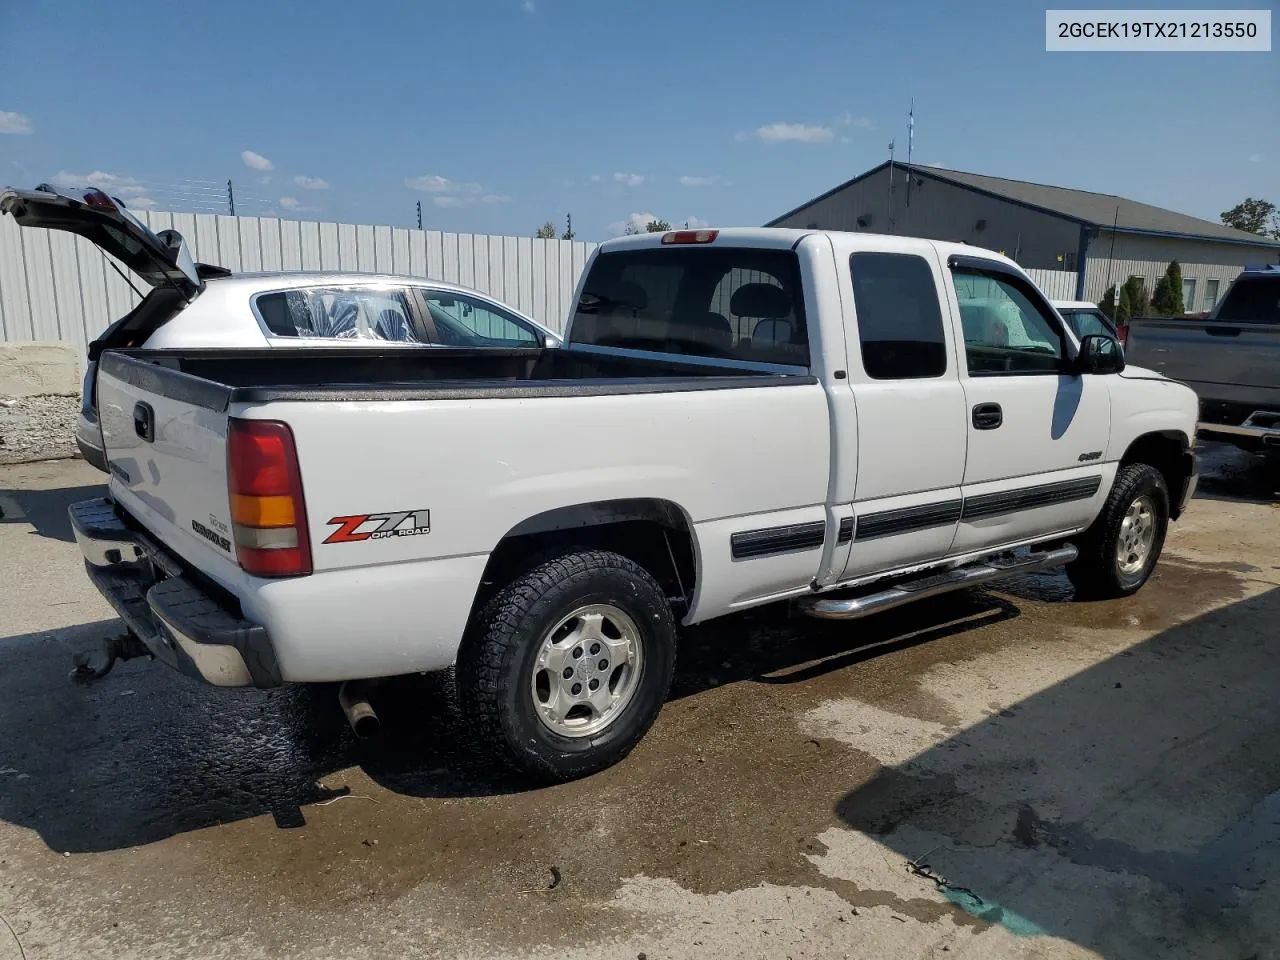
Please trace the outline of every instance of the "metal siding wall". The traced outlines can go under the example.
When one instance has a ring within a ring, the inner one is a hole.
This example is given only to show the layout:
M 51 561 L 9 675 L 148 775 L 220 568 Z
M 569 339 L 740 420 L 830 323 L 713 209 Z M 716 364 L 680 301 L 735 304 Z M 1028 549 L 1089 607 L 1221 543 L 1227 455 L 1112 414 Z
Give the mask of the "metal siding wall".
M 138 210 L 137 216 L 153 230 L 175 229 L 186 238 L 195 260 L 228 267 L 235 272 L 319 270 L 377 271 L 438 279 L 470 286 L 515 307 L 557 332 L 563 331 L 573 291 L 594 244 L 557 240 L 447 233 L 378 226 Z M 20 228 L 10 217 L 0 217 L 0 340 L 60 340 L 74 345 L 83 357 L 88 343 L 139 302 L 139 297 L 89 241 L 65 233 Z M 129 278 L 144 294 L 147 288 L 134 276 Z

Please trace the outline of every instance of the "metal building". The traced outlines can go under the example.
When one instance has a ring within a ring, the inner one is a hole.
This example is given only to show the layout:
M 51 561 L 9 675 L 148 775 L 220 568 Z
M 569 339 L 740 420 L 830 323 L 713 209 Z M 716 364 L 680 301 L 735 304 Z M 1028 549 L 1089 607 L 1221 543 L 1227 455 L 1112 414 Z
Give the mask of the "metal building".
M 1246 264 L 1280 263 L 1280 242 L 1194 217 L 1115 196 L 926 166 L 886 162 L 771 221 L 768 226 L 831 229 L 917 236 L 963 242 L 1001 251 L 1027 269 L 1065 270 L 1077 273 L 1075 299 L 1099 300 L 1110 284 L 1141 276 L 1149 293 L 1172 259 L 1180 261 L 1186 312 L 1209 311 Z

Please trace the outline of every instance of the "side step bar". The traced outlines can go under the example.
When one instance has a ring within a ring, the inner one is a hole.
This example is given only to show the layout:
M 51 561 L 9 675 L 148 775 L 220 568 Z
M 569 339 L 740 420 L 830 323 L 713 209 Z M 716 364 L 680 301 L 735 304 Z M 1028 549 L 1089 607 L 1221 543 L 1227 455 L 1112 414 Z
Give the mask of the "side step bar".
M 876 592 L 854 596 L 842 595 L 816 595 L 796 601 L 802 612 L 815 618 L 841 620 L 861 618 L 928 597 L 974 586 L 1015 575 L 1041 571 L 1065 565 L 1078 557 L 1077 548 L 1068 544 L 1059 548 L 1009 560 L 991 560 L 959 567 L 939 573 L 903 582 Z

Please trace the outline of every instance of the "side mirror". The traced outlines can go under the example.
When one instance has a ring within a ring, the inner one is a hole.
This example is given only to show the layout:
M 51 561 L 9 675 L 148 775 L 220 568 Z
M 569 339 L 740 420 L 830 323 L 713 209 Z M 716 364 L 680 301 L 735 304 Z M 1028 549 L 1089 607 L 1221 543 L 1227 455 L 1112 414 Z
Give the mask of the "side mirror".
M 559 340 L 553 336 L 548 335 L 543 337 L 543 347 L 546 349 L 557 349 L 559 346 Z
M 1121 347 L 1114 338 L 1103 335 L 1094 334 L 1085 336 L 1082 340 L 1078 360 L 1078 369 L 1081 373 L 1100 374 L 1116 374 L 1125 368 L 1125 361 Z

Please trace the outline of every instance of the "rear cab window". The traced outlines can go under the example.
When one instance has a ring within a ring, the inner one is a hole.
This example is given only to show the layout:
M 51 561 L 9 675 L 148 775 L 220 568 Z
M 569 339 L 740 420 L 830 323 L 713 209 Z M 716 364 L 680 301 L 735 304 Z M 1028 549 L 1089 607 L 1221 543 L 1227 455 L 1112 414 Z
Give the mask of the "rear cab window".
M 618 250 L 597 255 L 585 281 L 573 318 L 570 343 L 794 366 L 808 366 L 809 346 L 798 260 L 794 251 L 735 247 L 682 247 Z
M 1269 324 L 1273 325 L 1280 324 L 1280 274 L 1273 276 L 1254 276 L 1242 275 L 1235 281 L 1222 301 L 1214 320 L 1240 323 Z

